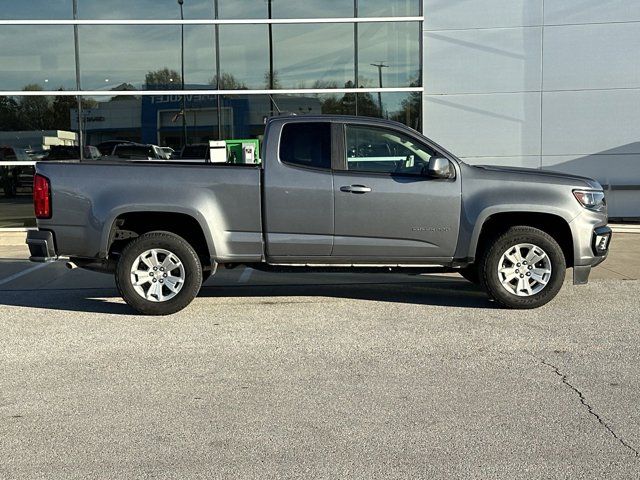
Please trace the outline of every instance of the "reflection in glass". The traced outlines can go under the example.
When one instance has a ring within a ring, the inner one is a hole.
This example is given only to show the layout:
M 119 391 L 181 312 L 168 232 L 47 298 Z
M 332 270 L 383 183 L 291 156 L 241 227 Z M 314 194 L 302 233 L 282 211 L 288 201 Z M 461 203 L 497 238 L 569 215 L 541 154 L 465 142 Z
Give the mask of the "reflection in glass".
M 220 19 L 264 19 L 268 18 L 268 3 L 264 0 L 218 0 L 218 15 Z
M 0 19 L 36 19 L 40 20 L 55 19 L 71 19 L 73 16 L 72 0 L 30 0 L 26 1 L 16 1 L 12 2 L 4 1 L 0 10 Z
M 274 82 L 275 88 L 344 88 L 347 82 L 354 82 L 354 66 L 355 58 L 354 35 L 354 24 L 295 24 L 293 25 L 273 25 L 274 49 Z
M 420 16 L 420 2 L 423 0 L 359 0 L 358 5 L 358 17 L 373 17 L 406 16 Z
M 406 93 L 401 92 L 397 93 L 383 93 L 379 95 L 376 93 L 360 93 L 357 95 L 358 101 L 357 107 L 359 116 L 367 116 L 387 119 L 397 121 L 406 125 L 418 131 L 421 131 L 421 120 L 422 94 L 419 92 L 414 92 Z
M 354 0 L 349 0 L 272 0 L 272 18 L 348 18 L 354 16 Z
M 62 88 L 66 90 L 76 90 L 73 27 L 67 26 L 0 26 L 0 90 L 56 90 Z
M 265 119 L 272 114 L 271 107 L 271 102 L 268 96 L 262 95 L 225 95 L 221 97 L 222 115 L 222 139 L 247 139 L 262 138 L 264 133 Z
M 125 142 L 132 142 L 162 147 L 173 150 L 177 157 L 183 146 L 182 112 L 183 100 L 186 113 L 187 145 L 200 145 L 219 138 L 217 100 L 216 95 L 191 95 L 183 96 L 176 93 L 174 95 L 118 96 L 108 98 L 102 97 L 91 98 L 92 106 L 83 108 L 82 130 L 87 144 L 95 146 L 105 155 L 109 155 L 117 144 Z M 73 124 L 77 129 L 77 121 Z
M 269 81 L 269 60 L 268 27 L 264 25 L 223 25 L 219 27 L 220 49 L 220 66 L 221 72 L 220 89 L 266 89 Z
M 141 97 L 115 96 L 113 97 L 83 97 L 83 108 L 81 122 L 85 145 L 97 147 L 103 155 L 109 155 L 116 144 L 122 141 L 141 142 Z M 73 107 L 71 115 L 72 129 L 79 130 L 77 108 Z M 111 141 L 111 145 L 105 144 Z
M 420 70 L 420 22 L 399 22 L 397 23 L 364 23 L 359 25 L 358 30 L 359 55 L 358 70 L 358 86 L 363 87 L 400 87 L 419 86 Z
M 31 165 L 14 165 L 17 162 L 46 160 L 51 150 L 64 146 L 78 146 L 78 132 L 71 127 L 71 111 L 78 105 L 75 97 L 31 96 L 10 97 L 0 96 L 0 191 L 0 228 L 14 228 L 35 227 L 35 221 L 32 202 L 32 189 L 34 169 Z
M 110 0 L 106 1 L 90 0 L 78 0 L 78 11 L 80 19 L 129 19 L 133 20 L 140 19 L 180 19 L 180 9 L 177 0 Z M 183 6 L 185 19 L 214 19 L 214 0 L 186 0 Z
M 181 88 L 181 25 L 122 25 L 120 26 L 80 26 L 80 59 L 82 88 L 86 90 L 137 90 L 144 89 L 161 90 Z M 215 44 L 213 27 L 200 25 L 184 25 L 185 39 L 185 89 L 210 89 L 215 81 Z

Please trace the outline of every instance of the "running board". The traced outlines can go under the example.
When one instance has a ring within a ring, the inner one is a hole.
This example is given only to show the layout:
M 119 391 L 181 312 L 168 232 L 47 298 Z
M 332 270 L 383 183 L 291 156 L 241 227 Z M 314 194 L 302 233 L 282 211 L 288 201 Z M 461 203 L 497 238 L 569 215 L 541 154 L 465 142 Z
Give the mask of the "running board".
M 247 266 L 259 271 L 286 273 L 305 272 L 344 273 L 411 273 L 415 274 L 428 273 L 449 273 L 458 271 L 451 267 L 430 264 L 424 265 L 388 264 L 317 264 L 310 263 L 290 264 L 280 264 L 260 263 L 258 264 L 247 264 Z

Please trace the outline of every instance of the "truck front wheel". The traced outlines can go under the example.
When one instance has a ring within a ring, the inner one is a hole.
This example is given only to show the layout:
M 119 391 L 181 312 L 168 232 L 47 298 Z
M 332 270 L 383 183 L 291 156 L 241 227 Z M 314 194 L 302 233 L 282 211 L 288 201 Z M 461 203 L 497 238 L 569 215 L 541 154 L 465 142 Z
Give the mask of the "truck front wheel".
M 553 237 L 538 229 L 526 226 L 516 226 L 509 229 L 484 250 L 479 269 L 481 283 L 491 298 L 504 307 L 518 309 L 528 309 L 540 307 L 553 299 L 561 288 L 565 278 L 566 263 L 563 251 Z
M 116 268 L 116 283 L 119 291 L 126 303 L 141 314 L 150 315 L 169 315 L 184 309 L 197 296 L 202 284 L 202 268 L 198 256 L 190 244 L 181 237 L 168 232 L 152 232 L 142 235 L 127 245 L 123 251 Z

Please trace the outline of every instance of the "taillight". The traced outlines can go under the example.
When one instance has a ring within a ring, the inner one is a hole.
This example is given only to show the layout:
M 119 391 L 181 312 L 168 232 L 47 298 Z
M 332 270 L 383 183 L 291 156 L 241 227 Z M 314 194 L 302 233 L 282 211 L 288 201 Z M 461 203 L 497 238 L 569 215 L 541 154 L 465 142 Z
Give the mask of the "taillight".
M 51 204 L 51 196 L 50 183 L 48 179 L 40 174 L 36 174 L 34 177 L 33 196 L 35 213 L 36 219 L 50 219 L 52 215 Z

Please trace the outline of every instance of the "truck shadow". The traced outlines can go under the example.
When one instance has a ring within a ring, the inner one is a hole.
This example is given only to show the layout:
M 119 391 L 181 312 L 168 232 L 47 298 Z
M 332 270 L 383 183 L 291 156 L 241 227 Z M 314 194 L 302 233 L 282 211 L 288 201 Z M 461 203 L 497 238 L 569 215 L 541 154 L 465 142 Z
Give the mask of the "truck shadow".
M 270 304 L 276 304 L 286 297 L 300 297 L 327 298 L 421 305 L 448 306 L 466 308 L 495 308 L 486 295 L 480 288 L 464 280 L 455 278 L 433 281 L 381 283 L 316 284 L 287 284 L 275 285 L 271 284 L 244 286 L 225 286 L 221 287 L 214 285 L 204 286 L 200 293 L 198 298 L 223 298 L 228 297 L 261 299 Z
M 482 309 L 495 308 L 484 292 L 467 281 L 456 279 L 385 284 L 381 283 L 314 284 L 217 285 L 213 284 L 205 285 L 196 299 L 189 309 L 207 308 L 202 299 L 233 298 L 251 299 L 252 304 L 276 305 L 280 303 L 290 303 L 291 298 L 313 297 L 318 299 L 327 298 L 422 305 L 449 306 L 463 308 Z M 0 292 L 0 305 L 78 312 L 119 315 L 135 315 L 134 311 L 120 299 L 114 288 L 95 289 L 21 290 Z

